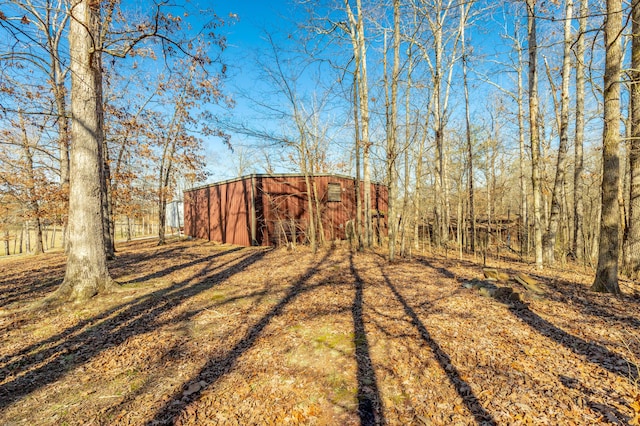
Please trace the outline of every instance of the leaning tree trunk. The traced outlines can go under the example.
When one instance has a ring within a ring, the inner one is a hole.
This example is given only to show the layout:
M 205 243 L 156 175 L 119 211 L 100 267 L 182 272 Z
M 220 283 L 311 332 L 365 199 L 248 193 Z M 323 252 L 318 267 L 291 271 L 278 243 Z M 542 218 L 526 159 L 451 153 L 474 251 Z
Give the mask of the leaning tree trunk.
M 71 110 L 72 114 L 71 137 L 69 212 L 69 244 L 67 265 L 64 280 L 54 297 L 71 300 L 85 300 L 99 293 L 106 292 L 116 286 L 108 272 L 104 242 L 101 196 L 101 179 L 103 126 L 100 120 L 102 104 L 100 84 L 101 86 L 100 52 L 92 42 L 98 38 L 100 17 L 99 4 L 81 0 L 72 8 L 69 35 L 70 62 L 72 79 L 71 96 Z
M 600 232 L 598 256 L 598 262 L 594 282 L 591 289 L 599 292 L 620 293 L 618 281 L 619 231 L 619 216 L 618 189 L 620 181 L 620 161 L 619 154 L 620 132 L 620 77 L 622 50 L 621 45 L 622 11 L 622 0 L 607 0 L 607 14 L 604 32 L 605 44 L 604 105 L 603 151 L 602 201 L 602 211 L 600 223 Z

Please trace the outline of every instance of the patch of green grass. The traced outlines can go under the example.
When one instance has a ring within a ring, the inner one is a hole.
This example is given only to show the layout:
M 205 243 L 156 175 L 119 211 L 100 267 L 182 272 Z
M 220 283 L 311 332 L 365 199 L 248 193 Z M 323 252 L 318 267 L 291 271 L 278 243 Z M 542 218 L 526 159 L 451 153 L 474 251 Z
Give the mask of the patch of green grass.
M 353 333 L 346 333 L 338 332 L 332 329 L 322 329 L 317 332 L 313 338 L 313 340 L 318 347 L 322 346 L 342 352 L 351 353 L 353 349 Z
M 394 393 L 390 395 L 388 395 L 388 399 L 395 405 L 400 405 L 404 404 L 407 400 L 408 399 L 408 395 L 403 392 L 398 394 Z
M 227 298 L 227 296 L 223 293 L 219 292 L 215 292 L 210 296 L 210 300 L 214 302 L 221 302 L 226 300 Z
M 357 388 L 344 377 L 341 372 L 334 370 L 326 376 L 327 381 L 336 402 L 346 405 L 349 405 L 355 401 L 357 397 Z

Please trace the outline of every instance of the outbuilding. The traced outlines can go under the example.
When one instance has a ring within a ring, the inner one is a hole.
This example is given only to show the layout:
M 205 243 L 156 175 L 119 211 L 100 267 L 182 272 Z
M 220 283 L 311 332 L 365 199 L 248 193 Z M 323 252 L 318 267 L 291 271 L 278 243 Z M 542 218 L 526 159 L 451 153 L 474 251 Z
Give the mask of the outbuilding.
M 239 178 L 216 183 L 184 191 L 184 234 L 195 238 L 246 246 L 255 245 L 269 246 L 295 242 L 306 243 L 309 226 L 309 199 L 304 174 L 253 174 Z M 363 193 L 363 183 L 357 184 L 355 179 L 347 176 L 328 174 L 311 176 L 312 207 L 314 213 L 319 211 L 325 240 L 347 239 L 352 232 L 356 213 L 356 187 Z M 387 188 L 383 184 L 371 183 L 371 208 L 374 231 L 378 237 L 386 234 Z

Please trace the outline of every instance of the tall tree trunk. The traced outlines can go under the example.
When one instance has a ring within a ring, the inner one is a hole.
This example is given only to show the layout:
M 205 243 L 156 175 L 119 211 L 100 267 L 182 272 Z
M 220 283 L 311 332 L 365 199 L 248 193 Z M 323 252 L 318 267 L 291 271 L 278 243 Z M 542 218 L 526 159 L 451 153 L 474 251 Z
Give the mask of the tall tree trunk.
M 363 250 L 362 221 L 362 201 L 360 159 L 361 143 L 359 129 L 358 86 L 358 82 L 357 73 L 354 73 L 353 92 L 354 123 L 355 135 L 355 160 L 356 180 L 355 184 L 356 208 L 356 214 L 354 226 L 355 236 L 357 243 L 357 250 Z M 360 67 L 356 64 L 356 70 Z
M 303 171 L 304 176 L 307 195 L 307 207 L 309 214 L 308 232 L 308 236 L 312 250 L 315 253 L 318 247 L 317 242 L 316 227 L 314 217 L 313 203 L 312 190 L 312 177 L 310 176 L 305 164 Z
M 587 26 L 588 0 L 581 0 L 580 4 L 579 21 L 579 31 L 576 43 L 576 115 L 574 159 L 574 212 L 573 235 L 572 249 L 574 254 L 577 259 L 586 259 L 586 244 L 583 227 L 584 217 L 584 189 L 583 166 L 584 162 L 583 153 L 584 129 L 585 124 L 584 111 L 585 85 L 585 41 Z
M 519 172 L 520 194 L 520 201 L 521 231 L 520 242 L 521 246 L 520 251 L 522 256 L 526 253 L 527 257 L 529 254 L 529 215 L 528 206 L 527 179 L 525 169 L 525 158 L 526 154 L 525 139 L 525 128 L 524 97 L 524 88 L 522 74 L 523 70 L 522 66 L 523 62 L 521 45 L 518 46 L 517 94 L 518 112 L 517 111 L 518 121 L 519 143 Z
M 402 206 L 402 235 L 401 256 L 406 257 L 411 255 L 411 238 L 412 233 L 410 231 L 414 225 L 416 218 L 410 210 L 410 194 L 409 190 L 410 178 L 410 149 L 412 137 L 411 136 L 411 115 L 410 98 L 412 87 L 413 57 L 412 45 L 409 45 L 406 52 L 407 58 L 407 67 L 405 97 L 405 124 L 404 169 L 403 208 Z
M 322 207 L 318 193 L 317 185 L 314 179 L 312 184 L 313 194 L 313 198 L 315 206 L 315 214 L 317 225 L 316 227 L 319 241 L 319 243 L 322 247 L 326 242 L 324 227 L 322 220 Z
M 538 82 L 537 69 L 537 45 L 536 22 L 535 12 L 536 0 L 527 0 L 528 20 L 528 35 L 529 43 L 528 47 L 529 57 L 529 107 L 530 137 L 532 164 L 532 181 L 534 220 L 534 244 L 536 268 L 540 271 L 543 267 L 542 230 L 543 226 L 542 221 L 542 201 L 540 171 L 540 139 L 538 123 L 538 97 L 537 86 Z
M 364 21 L 361 0 L 357 0 L 358 18 L 358 35 L 360 55 L 360 99 L 362 136 L 363 148 L 363 180 L 364 188 L 363 195 L 364 199 L 365 233 L 366 234 L 365 243 L 366 247 L 370 248 L 373 244 L 373 229 L 372 216 L 370 159 L 372 143 L 370 139 L 369 130 L 369 98 L 367 68 L 366 42 L 364 30 Z
M 109 156 L 106 138 L 103 137 L 103 140 L 101 145 L 102 163 L 101 183 L 103 226 L 105 249 L 107 259 L 111 259 L 115 258 L 115 239 L 113 218 L 112 211 L 111 182 L 111 177 Z M 104 122 L 102 111 L 101 113 L 100 122 Z M 101 68 L 100 62 L 97 66 Z M 101 89 L 101 82 L 98 87 Z M 102 98 L 101 93 L 99 98 Z
M 19 118 L 22 136 L 22 145 L 28 176 L 27 187 L 28 207 L 29 211 L 35 222 L 36 241 L 36 245 L 34 254 L 38 255 L 44 253 L 42 225 L 40 218 L 40 207 L 35 185 L 36 179 L 34 171 L 33 154 L 27 133 L 26 124 L 21 110 L 19 113 Z
M 54 89 L 54 93 L 58 115 L 58 129 L 60 165 L 60 183 L 61 191 L 64 197 L 64 203 L 68 210 L 69 172 L 69 122 L 67 116 L 66 94 L 67 95 L 63 74 L 60 68 L 59 58 L 52 52 L 51 62 L 53 66 Z M 63 218 L 62 241 L 63 248 L 67 248 L 68 220 L 66 214 Z
M 70 161 L 69 226 L 69 244 L 67 265 L 64 280 L 54 297 L 71 300 L 85 300 L 99 293 L 111 290 L 115 284 L 109 275 L 105 250 L 101 201 L 101 181 L 103 125 L 100 120 L 102 107 L 101 90 L 101 70 L 95 57 L 101 54 L 93 41 L 99 38 L 100 9 L 99 3 L 81 0 L 72 7 L 69 34 L 69 45 L 72 80 L 71 93 L 71 106 L 72 116 L 71 137 L 72 147 Z
M 373 230 L 371 206 L 371 181 L 370 166 L 371 144 L 369 133 L 369 98 L 367 73 L 366 42 L 364 28 L 364 21 L 361 0 L 356 0 L 356 7 L 357 17 L 354 15 L 348 0 L 344 0 L 345 7 L 348 17 L 350 25 L 350 34 L 356 65 L 355 74 L 357 82 L 359 111 L 361 136 L 360 141 L 363 153 L 363 195 L 364 201 L 363 205 L 364 215 L 364 246 L 369 249 L 373 244 Z
M 564 37 L 564 43 L 561 92 L 561 102 L 559 118 L 559 142 L 556 172 L 553 189 L 550 215 L 546 234 L 544 240 L 544 249 L 546 260 L 550 265 L 554 263 L 555 259 L 554 253 L 559 225 L 561 205 L 561 192 L 565 184 L 565 177 L 567 164 L 568 137 L 569 117 L 569 85 L 571 69 L 571 63 L 570 59 L 572 39 L 571 34 L 571 26 L 573 11 L 573 0 L 565 0 L 565 6 Z
M 476 234 L 475 200 L 474 187 L 473 149 L 471 130 L 469 100 L 469 91 L 467 73 L 467 54 L 465 40 L 466 14 L 464 4 L 461 4 L 461 19 L 460 23 L 462 64 L 465 107 L 466 146 L 467 164 L 468 195 L 469 201 L 470 241 L 470 251 L 475 254 Z M 459 222 L 458 227 L 462 226 Z
M 631 134 L 629 145 L 629 171 L 630 175 L 629 188 L 629 214 L 628 227 L 625 232 L 624 251 L 624 261 L 623 266 L 625 275 L 632 279 L 640 279 L 640 0 L 633 0 L 632 5 L 632 56 L 630 93 L 631 99 L 631 118 L 630 122 Z
M 435 161 L 435 182 L 434 189 L 435 193 L 434 208 L 434 216 L 435 220 L 434 229 L 435 242 L 438 247 L 446 243 L 446 237 L 445 230 L 447 226 L 444 219 L 444 181 L 445 177 L 444 138 L 444 113 L 442 105 L 442 62 L 443 48 L 442 43 L 443 31 L 440 19 L 437 26 L 432 29 L 434 40 L 434 51 L 435 61 L 433 79 L 434 101 L 434 106 L 433 110 L 434 116 Z
M 599 292 L 620 293 L 618 281 L 619 236 L 619 212 L 618 195 L 620 180 L 620 161 L 619 154 L 620 132 L 620 77 L 622 50 L 621 43 L 622 15 L 622 0 L 607 0 L 607 12 L 604 32 L 605 44 L 604 105 L 603 151 L 602 207 L 598 256 L 598 261 L 595 278 L 591 289 Z
M 389 258 L 390 261 L 395 260 L 396 239 L 397 227 L 396 209 L 397 187 L 397 173 L 396 169 L 397 151 L 397 134 L 396 130 L 397 124 L 397 104 L 399 77 L 400 69 L 399 65 L 400 59 L 400 0 L 393 0 L 393 7 L 394 24 L 393 53 L 393 67 L 391 81 L 391 103 L 389 111 L 389 124 L 387 130 L 387 173 L 389 182 L 388 199 L 388 230 L 389 236 L 388 240 Z

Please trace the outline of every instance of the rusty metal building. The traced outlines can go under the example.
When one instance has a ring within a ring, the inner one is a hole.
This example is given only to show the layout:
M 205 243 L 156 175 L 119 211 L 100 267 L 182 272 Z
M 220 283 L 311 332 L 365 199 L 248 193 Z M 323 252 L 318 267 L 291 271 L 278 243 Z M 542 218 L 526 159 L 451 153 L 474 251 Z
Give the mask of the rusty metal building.
M 309 202 L 304 176 L 289 174 L 268 175 L 255 174 L 188 190 L 184 194 L 184 224 L 185 234 L 195 238 L 246 246 L 255 245 L 277 245 L 294 241 L 304 243 L 307 239 Z M 317 207 L 313 196 L 314 211 L 320 210 L 325 240 L 345 239 L 352 228 L 356 212 L 356 180 L 352 177 L 325 174 L 312 177 L 312 187 L 317 195 Z M 371 202 L 374 227 L 379 236 L 386 233 L 387 189 L 385 185 L 371 183 Z M 363 188 L 362 181 L 358 186 L 361 192 Z

